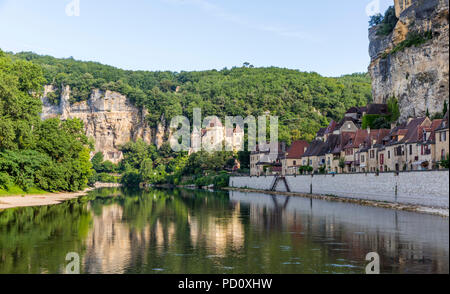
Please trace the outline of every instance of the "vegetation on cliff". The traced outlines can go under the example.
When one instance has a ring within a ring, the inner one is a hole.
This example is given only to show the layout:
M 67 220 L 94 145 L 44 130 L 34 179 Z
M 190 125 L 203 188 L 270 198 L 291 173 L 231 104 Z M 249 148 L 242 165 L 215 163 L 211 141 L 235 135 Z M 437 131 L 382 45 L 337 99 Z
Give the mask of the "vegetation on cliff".
M 391 123 L 395 122 L 399 119 L 400 115 L 400 110 L 397 97 L 392 97 L 388 99 L 387 104 L 388 110 L 388 114 L 384 115 L 372 114 L 367 114 L 363 116 L 362 121 L 362 128 L 365 129 L 369 128 L 374 129 L 391 129 Z
M 407 48 L 414 46 L 418 47 L 419 46 L 425 43 L 433 38 L 433 34 L 431 31 L 427 31 L 422 33 L 416 32 L 409 32 L 405 40 L 401 42 L 393 48 L 390 52 L 386 52 L 382 54 L 382 58 L 386 58 L 388 55 L 392 55 L 398 52 L 400 52 Z
M 378 26 L 377 31 L 377 35 L 382 36 L 386 36 L 392 33 L 398 21 L 398 19 L 396 16 L 395 10 L 394 6 L 390 6 L 386 11 L 384 15 L 380 14 L 376 14 L 372 16 L 371 17 L 369 21 L 369 26 L 371 27 Z
M 47 191 L 74 191 L 79 190 L 87 184 L 87 180 L 91 173 L 91 165 L 89 159 L 90 145 L 84 131 L 83 123 L 79 120 L 60 121 L 59 119 L 40 121 L 41 101 L 34 93 L 41 93 L 45 80 L 41 67 L 28 61 L 20 60 L 13 60 L 0 50 L 0 190 L 8 191 L 12 190 L 27 192 L 37 188 Z
M 247 65 L 230 69 L 175 73 L 171 72 L 127 71 L 93 62 L 83 62 L 72 59 L 61 59 L 29 53 L 12 54 L 13 59 L 28 60 L 42 67 L 47 84 L 52 84 L 60 91 L 62 85 L 69 85 L 72 91 L 71 101 L 75 102 L 88 99 L 92 89 L 113 90 L 125 95 L 138 106 L 145 106 L 149 111 L 148 119 L 153 127 L 164 118 L 168 123 L 172 117 L 183 114 L 191 119 L 193 108 L 198 107 L 202 109 L 204 117 L 210 115 L 216 115 L 222 118 L 227 115 L 246 117 L 248 115 L 258 116 L 267 111 L 280 117 L 280 139 L 289 142 L 299 139 L 311 140 L 319 128 L 327 125 L 330 119 L 339 119 L 349 107 L 366 105 L 371 99 L 370 77 L 366 74 L 356 74 L 333 78 L 323 77 L 316 73 L 310 73 L 272 67 L 268 68 L 254 68 Z M 56 104 L 59 93 L 50 95 L 50 99 Z

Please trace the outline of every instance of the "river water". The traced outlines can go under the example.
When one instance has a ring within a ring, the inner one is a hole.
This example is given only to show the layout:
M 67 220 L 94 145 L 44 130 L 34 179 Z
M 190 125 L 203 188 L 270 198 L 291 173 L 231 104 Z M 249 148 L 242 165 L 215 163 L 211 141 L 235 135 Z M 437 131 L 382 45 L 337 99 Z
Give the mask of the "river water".
M 368 262 L 364 259 L 369 252 L 379 253 L 382 273 L 449 273 L 449 219 L 436 216 L 297 197 L 274 196 L 254 193 L 171 190 L 128 191 L 120 189 L 99 189 L 82 198 L 54 206 L 11 209 L 0 212 L 0 273 L 64 273 L 67 265 L 67 254 L 73 252 L 79 255 L 81 273 L 225 273 L 364 273 Z

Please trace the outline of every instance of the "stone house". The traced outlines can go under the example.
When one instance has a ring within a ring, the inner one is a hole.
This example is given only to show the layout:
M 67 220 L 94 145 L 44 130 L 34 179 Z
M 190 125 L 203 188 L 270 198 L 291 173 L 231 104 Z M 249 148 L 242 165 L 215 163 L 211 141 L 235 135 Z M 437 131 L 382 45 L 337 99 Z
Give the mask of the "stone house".
M 281 174 L 282 170 L 282 159 L 286 151 L 286 143 L 277 143 L 277 145 L 270 144 L 268 150 L 263 151 L 259 150 L 259 146 L 257 146 L 256 151 L 250 152 L 250 175 L 253 176 L 267 175 L 276 174 Z
M 368 146 L 364 147 L 365 151 L 366 151 L 364 163 L 361 163 L 360 168 L 364 168 L 364 172 L 376 172 L 379 170 L 378 157 L 378 149 L 383 148 L 383 138 L 389 135 L 390 131 L 389 129 L 384 129 L 372 130 L 368 129 L 369 142 Z
M 319 169 L 325 166 L 326 161 L 325 154 L 326 156 L 327 147 L 327 143 L 321 140 L 313 140 L 309 145 L 302 157 L 302 165 L 305 166 L 310 166 L 312 167 L 314 172 L 315 172 L 319 171 Z
M 344 132 L 344 133 L 337 135 L 337 141 L 334 146 L 335 147 L 329 149 L 326 155 L 326 159 L 327 169 L 329 173 L 342 173 L 346 171 L 344 167 L 344 170 L 340 165 L 341 159 L 345 159 L 345 152 L 343 149 L 349 142 L 354 137 L 354 133 Z
M 439 127 L 435 130 L 435 159 L 438 163 L 439 162 L 446 159 L 449 155 L 449 131 L 448 116 L 449 116 L 448 112 L 447 112 Z
M 402 160 L 399 160 L 395 165 L 397 171 L 404 170 L 419 170 L 432 168 L 432 153 L 429 144 L 422 144 L 430 140 L 432 122 L 426 116 L 421 118 L 409 119 L 406 124 L 402 129 L 397 130 L 397 133 L 405 136 L 401 137 L 399 136 L 397 145 L 403 145 Z M 397 152 L 400 152 L 400 147 L 398 147 Z

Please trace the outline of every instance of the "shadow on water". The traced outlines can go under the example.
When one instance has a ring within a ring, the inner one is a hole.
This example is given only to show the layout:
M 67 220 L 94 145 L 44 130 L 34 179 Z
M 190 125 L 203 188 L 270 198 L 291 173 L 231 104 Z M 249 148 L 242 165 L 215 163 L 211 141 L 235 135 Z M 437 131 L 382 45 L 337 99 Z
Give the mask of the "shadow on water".
M 0 273 L 63 273 L 66 265 L 65 257 L 68 252 L 77 252 L 81 257 L 81 272 L 86 273 L 364 273 L 366 254 L 374 251 L 381 255 L 381 273 L 448 273 L 449 244 L 448 235 L 448 219 L 427 215 L 311 199 L 236 192 L 210 192 L 179 189 L 171 190 L 145 190 L 99 189 L 82 198 L 54 206 L 31 208 L 8 209 L 0 213 Z

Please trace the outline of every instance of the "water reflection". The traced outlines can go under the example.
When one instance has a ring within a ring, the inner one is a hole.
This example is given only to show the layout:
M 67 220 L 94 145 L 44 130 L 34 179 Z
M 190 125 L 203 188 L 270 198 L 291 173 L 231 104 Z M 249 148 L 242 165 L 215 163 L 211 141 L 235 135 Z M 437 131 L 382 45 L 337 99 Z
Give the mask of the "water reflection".
M 213 193 L 201 191 L 175 190 L 129 191 L 113 189 L 102 189 L 93 192 L 87 197 L 56 206 L 35 208 L 11 209 L 0 212 L 0 273 L 63 273 L 65 264 L 65 255 L 69 252 L 78 252 L 82 258 L 82 272 L 87 273 L 363 273 L 366 264 L 365 257 L 368 252 L 376 251 L 381 255 L 382 273 L 449 273 L 448 219 L 427 215 L 309 199 L 235 192 L 225 193 Z

